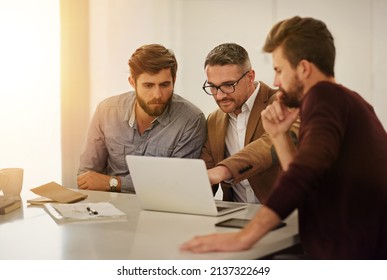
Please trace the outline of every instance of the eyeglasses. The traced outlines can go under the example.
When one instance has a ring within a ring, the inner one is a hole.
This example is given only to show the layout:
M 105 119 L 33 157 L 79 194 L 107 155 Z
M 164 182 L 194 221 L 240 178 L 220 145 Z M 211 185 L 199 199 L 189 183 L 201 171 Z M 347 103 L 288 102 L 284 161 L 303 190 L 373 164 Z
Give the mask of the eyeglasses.
M 217 95 L 218 91 L 219 90 L 225 94 L 230 94 L 235 92 L 235 88 L 239 82 L 246 74 L 250 72 L 250 70 L 248 70 L 236 81 L 232 83 L 227 84 L 223 84 L 219 86 L 211 85 L 206 85 L 207 83 L 207 79 L 204 83 L 202 87 L 206 94 L 211 95 Z

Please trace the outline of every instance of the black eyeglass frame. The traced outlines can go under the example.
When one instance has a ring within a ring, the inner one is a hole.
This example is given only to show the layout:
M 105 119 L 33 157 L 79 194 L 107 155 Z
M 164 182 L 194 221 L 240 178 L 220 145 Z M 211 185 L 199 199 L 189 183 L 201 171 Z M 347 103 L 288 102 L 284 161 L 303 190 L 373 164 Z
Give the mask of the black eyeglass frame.
M 246 76 L 246 74 L 250 72 L 250 70 L 248 70 L 236 81 L 231 84 L 222 84 L 218 86 L 212 85 L 207 85 L 205 84 L 209 81 L 207 80 L 205 81 L 202 87 L 202 88 L 207 95 L 209 95 L 213 96 L 217 95 L 219 90 L 223 93 L 226 94 L 231 94 L 235 92 L 235 88 L 241 79 Z M 232 86 L 233 88 L 234 89 L 230 92 L 225 92 L 220 88 L 223 86 Z M 206 89 L 209 88 L 215 88 L 216 90 L 215 94 L 212 93 L 210 89 L 210 91 L 209 93 Z

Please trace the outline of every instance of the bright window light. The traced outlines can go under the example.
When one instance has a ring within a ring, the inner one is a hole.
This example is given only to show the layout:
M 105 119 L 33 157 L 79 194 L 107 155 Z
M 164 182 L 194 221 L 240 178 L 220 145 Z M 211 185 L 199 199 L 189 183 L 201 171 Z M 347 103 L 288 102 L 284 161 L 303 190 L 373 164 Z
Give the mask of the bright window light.
M 60 113 L 60 19 L 59 0 L 0 0 L 0 34 L 1 38 L 0 51 L 0 129 L 1 133 L 0 150 L 0 168 L 13 167 L 24 167 L 24 190 L 51 181 L 61 181 Z

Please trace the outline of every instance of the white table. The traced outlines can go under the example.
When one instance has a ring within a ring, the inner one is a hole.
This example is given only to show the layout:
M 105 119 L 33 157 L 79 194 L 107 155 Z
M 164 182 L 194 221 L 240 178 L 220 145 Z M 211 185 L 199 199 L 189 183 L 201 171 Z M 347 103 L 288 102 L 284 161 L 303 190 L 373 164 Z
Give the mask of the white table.
M 127 214 L 127 220 L 76 222 L 59 224 L 48 214 L 42 206 L 27 206 L 26 199 L 35 196 L 28 190 L 22 192 L 23 208 L 5 215 L 0 215 L 0 259 L 17 260 L 25 260 L 34 259 L 43 260 L 68 259 L 72 260 L 83 259 L 91 260 L 100 259 L 134 259 L 138 260 L 155 259 L 177 260 L 182 259 L 257 259 L 299 243 L 297 212 L 290 215 L 286 221 L 287 226 L 272 232 L 267 235 L 251 249 L 244 252 L 195 254 L 178 250 L 180 245 L 194 236 L 217 232 L 235 231 L 239 229 L 215 227 L 215 223 L 232 217 L 245 218 L 252 218 L 260 205 L 250 204 L 247 209 L 218 217 L 212 217 L 141 210 L 136 195 L 93 191 L 81 191 L 88 194 L 88 198 L 82 202 L 93 202 L 108 201 Z

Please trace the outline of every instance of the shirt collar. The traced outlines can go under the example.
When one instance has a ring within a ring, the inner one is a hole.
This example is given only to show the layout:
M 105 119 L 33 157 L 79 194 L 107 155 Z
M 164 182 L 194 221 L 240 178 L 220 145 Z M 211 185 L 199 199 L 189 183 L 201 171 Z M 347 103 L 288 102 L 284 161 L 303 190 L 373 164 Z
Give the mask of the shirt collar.
M 135 108 L 136 102 L 135 100 L 132 104 L 131 109 L 131 113 L 128 121 L 129 125 L 129 126 L 133 128 L 135 123 Z M 127 115 L 128 117 L 128 114 Z
M 256 97 L 257 97 L 260 86 L 260 84 L 258 81 L 256 84 L 256 87 L 253 93 L 246 101 L 242 106 L 241 111 L 241 112 L 250 111 L 253 107 Z M 233 113 L 229 113 L 229 116 L 235 118 L 235 114 Z
M 252 109 L 256 98 L 260 87 L 260 83 L 258 82 L 255 89 L 253 93 L 248 99 L 242 107 L 242 111 L 249 109 L 251 112 L 251 108 Z M 248 107 L 246 108 L 244 110 L 244 107 Z

